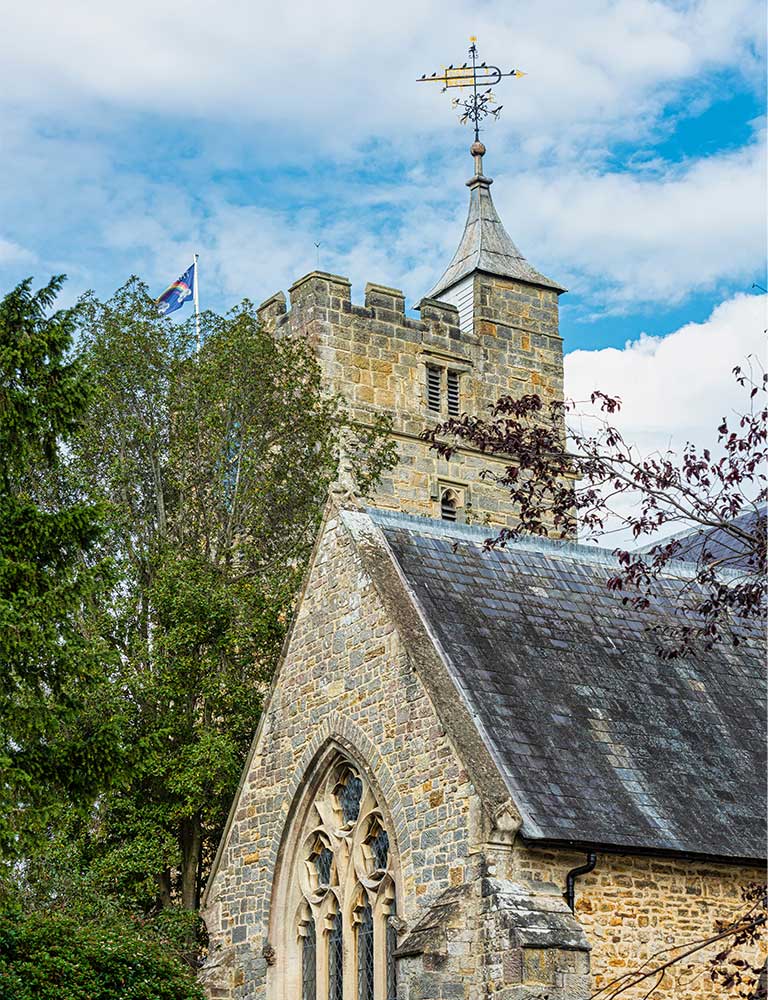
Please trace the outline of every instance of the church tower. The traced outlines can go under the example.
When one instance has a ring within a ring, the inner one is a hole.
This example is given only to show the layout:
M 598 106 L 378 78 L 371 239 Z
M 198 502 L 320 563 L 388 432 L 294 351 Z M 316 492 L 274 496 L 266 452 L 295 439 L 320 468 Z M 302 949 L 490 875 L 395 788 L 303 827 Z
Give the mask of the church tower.
M 549 401 L 563 398 L 563 351 L 558 329 L 558 297 L 565 289 L 535 270 L 525 259 L 504 228 L 490 196 L 491 179 L 483 174 L 484 145 L 477 140 L 471 147 L 474 165 L 466 224 L 454 258 L 431 292 L 418 303 L 419 320 L 405 315 L 405 296 L 401 290 L 373 283 L 366 284 L 364 306 L 353 304 L 349 279 L 317 270 L 299 279 L 290 287 L 290 310 L 282 291 L 264 302 L 257 312 L 262 323 L 278 335 L 303 336 L 314 346 L 330 390 L 348 400 L 353 419 L 365 424 L 380 415 L 391 416 L 399 458 L 397 466 L 384 476 L 371 502 L 378 507 L 437 518 L 512 526 L 516 516 L 504 492 L 480 474 L 501 461 L 462 447 L 449 461 L 437 456 L 419 436 L 423 430 L 460 413 L 486 415 L 499 396 L 537 393 Z

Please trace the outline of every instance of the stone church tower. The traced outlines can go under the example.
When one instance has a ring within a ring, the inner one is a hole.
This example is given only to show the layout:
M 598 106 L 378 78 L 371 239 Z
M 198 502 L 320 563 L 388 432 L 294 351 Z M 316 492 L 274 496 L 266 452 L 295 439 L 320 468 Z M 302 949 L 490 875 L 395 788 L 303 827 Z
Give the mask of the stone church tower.
M 419 437 L 424 428 L 463 412 L 484 416 L 501 395 L 535 393 L 556 400 L 563 396 L 563 351 L 558 329 L 558 297 L 565 289 L 533 269 L 507 233 L 495 209 L 490 192 L 492 180 L 483 174 L 484 146 L 478 142 L 471 147 L 476 171 L 469 181 L 470 203 L 464 231 L 454 258 L 432 291 L 418 303 L 419 320 L 406 316 L 403 291 L 368 283 L 363 307 L 352 303 L 348 278 L 312 271 L 290 287 L 290 311 L 282 291 L 271 297 L 257 310 L 263 325 L 279 334 L 306 337 L 315 347 L 330 389 L 349 400 L 354 420 L 367 424 L 376 416 L 392 417 L 399 464 L 384 477 L 372 502 L 380 508 L 449 519 L 507 524 L 514 516 L 504 494 L 478 473 L 494 461 L 465 448 L 448 461 L 438 458 Z

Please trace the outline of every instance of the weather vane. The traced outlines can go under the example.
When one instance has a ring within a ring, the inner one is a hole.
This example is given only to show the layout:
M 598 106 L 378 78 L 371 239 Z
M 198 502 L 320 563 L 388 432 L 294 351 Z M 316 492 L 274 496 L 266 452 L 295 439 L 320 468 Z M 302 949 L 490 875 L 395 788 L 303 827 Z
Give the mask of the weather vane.
M 479 63 L 475 36 L 471 36 L 469 51 L 471 62 L 458 67 L 452 65 L 443 69 L 441 73 L 434 73 L 430 76 L 424 75 L 416 82 L 438 82 L 443 84 L 442 93 L 451 88 L 472 88 L 473 94 L 466 99 L 454 98 L 452 107 L 463 109 L 459 119 L 463 125 L 470 121 L 474 127 L 475 141 L 479 143 L 480 122 L 489 115 L 498 118 L 503 106 L 493 107 L 496 98 L 491 88 L 499 83 L 503 77 L 519 77 L 527 75 L 516 68 L 506 73 L 496 66 Z

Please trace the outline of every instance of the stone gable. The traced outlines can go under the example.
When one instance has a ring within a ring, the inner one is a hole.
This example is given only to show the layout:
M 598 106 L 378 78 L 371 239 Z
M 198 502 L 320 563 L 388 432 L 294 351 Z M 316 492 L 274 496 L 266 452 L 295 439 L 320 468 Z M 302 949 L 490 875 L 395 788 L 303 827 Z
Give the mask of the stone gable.
M 273 880 L 287 821 L 314 759 L 331 739 L 344 748 L 369 776 L 390 816 L 399 864 L 403 920 L 412 922 L 424 904 L 467 879 L 473 788 L 385 611 L 337 517 L 331 516 L 321 537 L 287 649 L 261 723 L 220 854 L 219 865 L 206 894 L 204 916 L 211 938 L 211 959 L 205 976 L 211 998 L 263 998 L 270 973 L 270 922 L 281 918 L 270 913 Z

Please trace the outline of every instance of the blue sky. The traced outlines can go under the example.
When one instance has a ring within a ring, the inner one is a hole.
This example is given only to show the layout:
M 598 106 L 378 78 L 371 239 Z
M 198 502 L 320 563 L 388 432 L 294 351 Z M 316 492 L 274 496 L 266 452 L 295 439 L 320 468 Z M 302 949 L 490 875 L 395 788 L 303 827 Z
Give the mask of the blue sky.
M 402 287 L 413 305 L 441 273 L 454 251 L 466 212 L 470 132 L 458 124 L 448 96 L 415 82 L 417 76 L 465 58 L 468 35 L 476 33 L 482 58 L 529 73 L 498 88 L 503 115 L 483 133 L 495 201 L 509 232 L 534 265 L 572 290 L 560 301 L 566 350 L 620 348 L 644 334 L 665 337 L 690 322 L 705 323 L 719 305 L 765 283 L 764 11 L 762 2 L 539 1 L 535 6 L 515 0 L 388 2 L 339 0 L 333 4 L 244 2 L 134 3 L 32 0 L 13 8 L 0 47 L 0 288 L 32 273 L 42 283 L 53 271 L 68 273 L 68 299 L 89 288 L 106 297 L 132 273 L 141 274 L 157 294 L 184 269 L 193 251 L 200 252 L 202 305 L 225 311 L 246 295 L 257 303 L 316 266 L 318 241 L 321 268 L 350 276 L 357 301 L 367 280 Z

